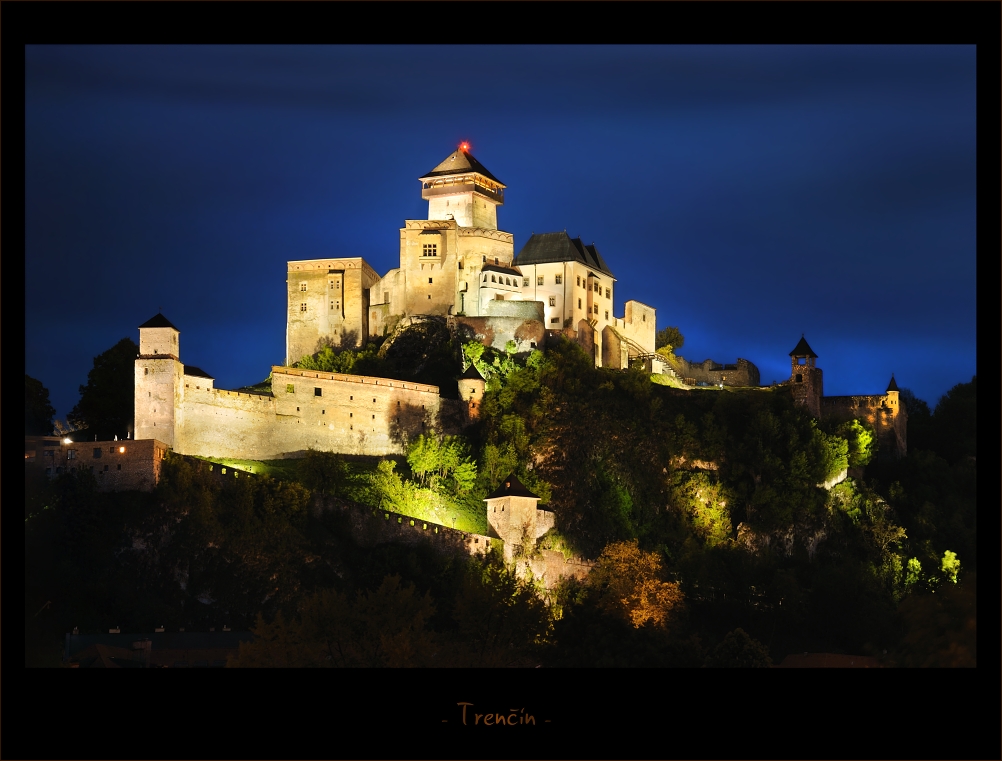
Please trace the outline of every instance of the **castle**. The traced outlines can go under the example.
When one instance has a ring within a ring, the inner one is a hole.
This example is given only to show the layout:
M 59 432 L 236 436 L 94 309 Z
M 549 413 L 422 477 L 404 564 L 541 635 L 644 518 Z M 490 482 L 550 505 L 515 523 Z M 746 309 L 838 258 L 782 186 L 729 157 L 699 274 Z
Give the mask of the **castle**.
M 512 234 L 497 229 L 497 208 L 503 204 L 505 185 L 473 157 L 465 144 L 420 179 L 422 198 L 428 201 L 428 220 L 406 220 L 400 232 L 400 266 L 381 277 L 362 258 L 331 258 L 288 262 L 286 366 L 273 366 L 271 394 L 217 390 L 209 373 L 180 361 L 178 328 L 160 313 L 140 326 L 140 352 L 135 365 L 135 439 L 157 439 L 180 454 L 265 460 L 299 456 L 309 448 L 373 455 L 403 454 L 408 441 L 424 432 L 443 431 L 442 412 L 450 404 L 435 386 L 382 378 L 301 370 L 288 365 L 326 345 L 361 345 L 371 336 L 385 334 L 404 319 L 444 318 L 455 335 L 502 349 L 512 341 L 520 353 L 541 346 L 547 337 L 561 333 L 579 342 L 599 366 L 625 368 L 633 357 L 654 353 L 656 310 L 637 301 L 627 301 L 623 318 L 612 314 L 615 277 L 597 249 L 563 233 L 533 234 L 516 257 Z M 460 381 L 460 419 L 476 415 L 484 379 L 468 376 Z

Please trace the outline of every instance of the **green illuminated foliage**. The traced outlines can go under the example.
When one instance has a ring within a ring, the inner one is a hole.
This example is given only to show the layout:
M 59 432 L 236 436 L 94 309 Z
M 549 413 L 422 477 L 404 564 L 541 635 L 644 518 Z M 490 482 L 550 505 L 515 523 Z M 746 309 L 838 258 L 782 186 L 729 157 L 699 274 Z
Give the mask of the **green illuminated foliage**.
M 960 562 L 957 556 L 953 551 L 946 550 L 941 562 L 941 568 L 944 579 L 955 584 L 957 583 L 957 578 L 960 568 Z

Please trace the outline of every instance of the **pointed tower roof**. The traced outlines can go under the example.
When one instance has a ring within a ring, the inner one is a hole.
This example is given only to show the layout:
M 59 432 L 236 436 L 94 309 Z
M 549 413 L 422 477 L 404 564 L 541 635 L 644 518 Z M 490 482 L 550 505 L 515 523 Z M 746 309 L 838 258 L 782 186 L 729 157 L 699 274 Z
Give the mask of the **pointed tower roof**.
M 484 501 L 492 499 L 508 496 L 528 497 L 538 499 L 539 497 L 526 488 L 517 478 L 513 472 L 508 477 L 503 480 L 497 489 L 486 497 Z
M 471 362 L 470 366 L 467 369 L 460 377 L 461 379 L 476 380 L 485 380 L 476 368 L 475 364 Z
M 159 313 L 138 327 L 141 329 L 144 328 L 171 328 L 180 332 L 169 320 L 160 313 Z
M 456 175 L 472 173 L 477 173 L 503 186 L 504 184 L 480 163 L 468 150 L 464 150 L 463 144 L 434 168 L 420 178 L 422 180 L 451 175 Z
M 900 391 L 899 387 L 898 387 L 894 378 L 894 374 L 892 372 L 892 376 L 888 386 L 886 392 L 896 391 Z
M 615 279 L 615 277 L 594 245 L 587 246 L 578 238 L 573 239 L 564 231 L 551 233 L 533 233 L 515 258 L 513 263 L 517 266 L 567 261 L 578 261 Z
M 802 334 L 802 337 L 794 349 L 790 352 L 789 356 L 807 356 L 817 358 L 818 356 L 813 351 Z

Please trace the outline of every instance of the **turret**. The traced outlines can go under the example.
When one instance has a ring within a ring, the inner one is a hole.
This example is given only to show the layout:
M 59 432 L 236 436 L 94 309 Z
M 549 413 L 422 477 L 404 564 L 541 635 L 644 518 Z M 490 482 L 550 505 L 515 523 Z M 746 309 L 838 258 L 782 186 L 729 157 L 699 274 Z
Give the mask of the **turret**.
M 800 341 L 790 353 L 791 361 L 791 377 L 790 382 L 793 392 L 794 400 L 799 404 L 805 405 L 811 414 L 816 418 L 820 416 L 820 401 L 823 394 L 823 381 L 821 368 L 816 367 L 815 361 L 817 357 L 802 334 Z
M 428 220 L 455 220 L 458 226 L 491 229 L 497 229 L 497 207 L 503 204 L 505 186 L 469 153 L 469 144 L 464 142 L 455 151 L 428 173 L 420 178 L 422 185 L 422 198 L 429 202 Z
M 526 542 L 533 543 L 554 525 L 554 513 L 537 507 L 539 498 L 521 483 L 513 472 L 502 481 L 498 488 L 485 498 L 490 535 L 502 539 L 504 543 L 504 557 L 509 562 L 513 559 L 515 547 Z
M 472 362 L 469 367 L 460 378 L 458 382 L 460 399 L 467 404 L 467 415 L 469 420 L 473 420 L 479 417 L 480 408 L 485 390 L 485 381 Z

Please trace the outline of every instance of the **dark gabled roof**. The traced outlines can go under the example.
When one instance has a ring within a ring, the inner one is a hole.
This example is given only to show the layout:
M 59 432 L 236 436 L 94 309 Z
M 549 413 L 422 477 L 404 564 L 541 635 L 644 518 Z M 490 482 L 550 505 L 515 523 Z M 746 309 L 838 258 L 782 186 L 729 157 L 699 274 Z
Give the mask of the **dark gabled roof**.
M 794 349 L 790 352 L 789 356 L 807 356 L 815 358 L 818 357 L 809 346 L 802 333 L 802 337 Z
M 478 173 L 491 180 L 503 185 L 503 183 L 498 179 L 468 152 L 465 152 L 461 149 L 457 149 L 432 170 L 421 177 L 422 180 L 430 178 L 474 172 Z
M 192 365 L 184 364 L 184 375 L 196 377 L 202 377 L 214 380 L 214 376 L 212 376 L 201 369 Z
M 486 497 L 484 501 L 492 499 L 508 496 L 528 497 L 538 499 L 539 497 L 526 488 L 517 478 L 514 473 L 505 478 L 497 489 Z
M 576 261 L 582 263 L 611 277 L 615 277 L 594 245 L 584 245 L 580 238 L 573 239 L 565 231 L 550 233 L 533 233 L 514 260 L 516 266 L 567 261 Z
M 160 313 L 159 313 L 138 327 L 141 328 L 171 328 L 179 331 L 169 320 Z
M 484 379 L 477 369 L 474 363 L 471 362 L 470 366 L 467 369 L 460 377 L 460 379 L 479 380 L 483 381 Z
M 893 391 L 900 391 L 900 390 L 895 381 L 893 373 L 892 372 L 892 377 L 887 388 L 885 393 Z

